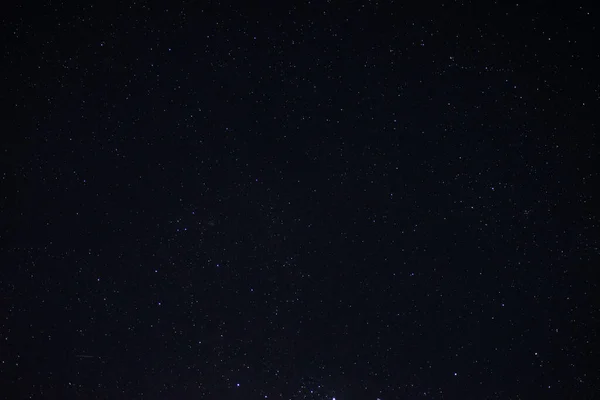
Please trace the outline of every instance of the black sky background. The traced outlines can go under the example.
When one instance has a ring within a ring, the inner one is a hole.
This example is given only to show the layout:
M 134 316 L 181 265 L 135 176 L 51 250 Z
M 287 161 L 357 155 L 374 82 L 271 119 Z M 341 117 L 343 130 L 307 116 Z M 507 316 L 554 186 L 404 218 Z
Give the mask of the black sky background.
M 2 16 L 2 100 L 5 112 L 1 159 L 0 388 L 1 398 L 246 399 L 594 399 L 599 394 L 597 281 L 593 265 L 598 263 L 598 212 L 592 188 L 598 186 L 597 112 L 600 83 L 595 12 L 587 3 L 442 3 L 407 7 L 395 2 L 313 2 L 242 4 L 211 2 L 66 4 L 51 1 L 34 5 L 8 5 Z

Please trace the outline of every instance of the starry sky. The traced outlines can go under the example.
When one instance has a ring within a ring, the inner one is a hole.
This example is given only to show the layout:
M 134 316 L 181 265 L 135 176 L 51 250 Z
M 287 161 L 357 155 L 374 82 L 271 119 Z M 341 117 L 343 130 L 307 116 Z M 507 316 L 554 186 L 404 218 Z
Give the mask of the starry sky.
M 598 112 L 600 54 L 593 41 L 599 16 L 584 2 L 444 2 L 406 5 L 395 1 L 203 2 L 64 2 L 49 0 L 36 5 L 14 4 L 3 6 L 0 47 L 2 74 L 0 90 L 4 113 L 0 163 L 0 398 L 15 399 L 383 399 L 592 399 L 600 393 L 598 331 L 600 311 L 593 265 L 598 265 L 599 215 L 592 188 L 599 185 Z

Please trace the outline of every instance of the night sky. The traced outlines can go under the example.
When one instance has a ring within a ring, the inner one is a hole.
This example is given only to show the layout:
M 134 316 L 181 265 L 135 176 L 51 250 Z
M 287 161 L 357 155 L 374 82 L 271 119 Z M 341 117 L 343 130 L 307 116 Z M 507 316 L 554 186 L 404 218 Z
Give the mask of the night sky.
M 521 4 L 492 1 L 404 5 L 384 0 L 257 3 L 193 2 L 46 2 L 3 5 L 0 92 L 3 114 L 0 165 L 0 399 L 320 399 L 324 400 L 463 399 L 600 399 L 600 303 L 597 277 L 600 214 L 593 187 L 600 187 L 598 133 L 600 51 L 596 39 L 598 14 L 582 2 L 525 2 Z

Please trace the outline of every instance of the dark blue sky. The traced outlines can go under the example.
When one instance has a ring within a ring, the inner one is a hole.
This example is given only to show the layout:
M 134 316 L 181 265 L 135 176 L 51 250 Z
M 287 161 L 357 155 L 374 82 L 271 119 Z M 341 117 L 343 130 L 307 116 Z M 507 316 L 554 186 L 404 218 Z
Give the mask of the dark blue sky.
M 599 54 L 593 43 L 597 19 L 591 7 L 582 3 L 548 4 L 455 3 L 404 6 L 395 2 L 298 2 L 275 5 L 210 2 L 69 4 L 50 1 L 38 6 L 9 5 L 2 14 L 2 100 L 6 111 L 0 161 L 0 294 L 0 385 L 3 398 L 194 399 L 592 399 L 598 391 L 598 304 L 593 266 L 598 263 L 598 211 L 592 189 L 598 185 L 597 119 Z

